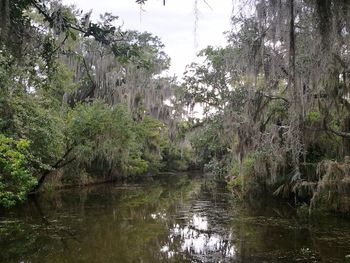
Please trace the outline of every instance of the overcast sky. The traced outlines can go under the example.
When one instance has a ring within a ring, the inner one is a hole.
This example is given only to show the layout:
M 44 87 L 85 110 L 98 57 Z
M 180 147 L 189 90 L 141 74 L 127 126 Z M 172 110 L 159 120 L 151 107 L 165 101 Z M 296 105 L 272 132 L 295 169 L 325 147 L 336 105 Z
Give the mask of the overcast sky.
M 147 31 L 160 37 L 165 46 L 165 51 L 171 58 L 171 65 L 170 74 L 177 74 L 180 78 L 184 70 L 186 65 L 194 61 L 196 53 L 201 49 L 209 45 L 218 46 L 223 46 L 226 42 L 223 33 L 230 28 L 230 18 L 232 11 L 232 4 L 233 0 L 206 0 L 210 7 L 206 5 L 204 0 L 198 0 L 199 16 L 196 35 L 194 32 L 195 24 L 194 4 L 196 0 L 166 0 L 165 7 L 162 0 L 148 0 L 146 5 L 142 7 L 144 11 L 140 11 L 140 7 L 135 2 L 135 0 L 62 0 L 66 4 L 74 4 L 76 7 L 85 11 L 93 10 L 93 18 L 98 18 L 100 14 L 107 12 L 119 16 L 120 20 L 124 25 L 124 29 L 134 29 L 140 31 Z

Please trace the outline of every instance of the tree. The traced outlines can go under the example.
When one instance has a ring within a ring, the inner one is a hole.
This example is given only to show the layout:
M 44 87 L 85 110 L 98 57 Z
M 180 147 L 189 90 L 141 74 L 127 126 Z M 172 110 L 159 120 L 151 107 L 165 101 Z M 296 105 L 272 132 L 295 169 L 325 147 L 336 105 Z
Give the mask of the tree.
M 277 194 L 284 192 L 288 196 L 302 196 L 306 191 L 312 192 L 312 185 L 320 183 L 315 175 L 305 174 L 308 166 L 316 166 L 324 159 L 334 159 L 343 160 L 348 153 L 348 118 L 349 111 L 347 67 L 348 55 L 345 50 L 349 49 L 347 32 L 348 24 L 347 16 L 349 7 L 346 3 L 339 4 L 332 1 L 272 1 L 259 0 L 246 3 L 241 2 L 240 10 L 250 10 L 232 18 L 233 28 L 228 34 L 229 45 L 223 49 L 214 50 L 210 47 L 201 52 L 207 57 L 202 65 L 192 65 L 185 79 L 184 91 L 186 103 L 204 103 L 211 116 L 202 122 L 214 126 L 214 118 L 221 118 L 226 127 L 219 128 L 222 137 L 231 137 L 232 152 L 236 153 L 232 159 L 231 165 L 237 170 L 231 177 L 241 176 L 243 183 L 245 178 L 252 183 L 243 190 L 255 192 L 264 187 Z M 245 164 L 252 163 L 253 172 L 250 176 L 245 173 Z M 233 104 L 231 98 L 238 98 Z M 234 97 L 239 94 L 244 96 Z
M 107 13 L 97 23 L 90 20 L 90 13 L 84 14 L 80 11 L 64 6 L 58 1 L 15 0 L 17 1 L 2 1 L 2 18 L 5 22 L 1 24 L 0 53 L 0 85 L 1 89 L 0 112 L 0 135 L 11 141 L 5 143 L 7 148 L 23 153 L 15 148 L 16 142 L 23 140 L 28 142 L 27 151 L 29 156 L 17 167 L 23 179 L 19 194 L 13 189 L 14 195 L 1 204 L 11 205 L 25 197 L 26 193 L 39 191 L 46 180 L 58 173 L 63 173 L 61 183 L 84 183 L 87 176 L 89 181 L 99 181 L 132 174 L 141 174 L 150 171 L 155 172 L 164 167 L 162 161 L 169 134 L 164 123 L 171 124 L 177 121 L 172 107 L 163 103 L 167 99 L 172 99 L 177 86 L 175 80 L 158 75 L 169 66 L 170 60 L 163 50 L 163 45 L 159 39 L 151 34 L 125 30 L 114 25 L 117 17 Z M 12 184 L 18 183 L 9 171 L 2 183 L 0 193 L 6 195 Z M 12 164 L 4 162 L 4 167 Z

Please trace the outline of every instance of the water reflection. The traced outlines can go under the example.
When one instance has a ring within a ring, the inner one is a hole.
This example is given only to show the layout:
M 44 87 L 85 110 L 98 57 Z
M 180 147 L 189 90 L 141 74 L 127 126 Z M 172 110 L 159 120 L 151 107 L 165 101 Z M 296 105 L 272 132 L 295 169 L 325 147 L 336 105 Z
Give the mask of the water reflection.
M 25 262 L 29 263 L 42 262 L 59 263 L 94 262 L 248 262 L 344 262 L 345 256 L 350 254 L 350 224 L 347 220 L 333 217 L 301 224 L 297 222 L 295 216 L 290 213 L 290 207 L 286 209 L 270 204 L 248 208 L 233 202 L 231 196 L 219 185 L 210 183 L 202 178 L 192 178 L 184 175 L 151 180 L 139 183 L 109 185 L 66 191 L 54 196 L 42 196 L 14 210 L 0 212 L 0 262 Z
M 174 242 L 179 241 L 181 250 L 177 252 L 184 252 L 193 256 L 194 257 L 198 257 L 203 259 L 207 258 L 207 259 L 215 257 L 217 259 L 221 258 L 232 259 L 235 255 L 235 247 L 230 243 L 231 237 L 231 233 L 226 237 L 217 233 L 213 233 L 208 226 L 208 221 L 207 217 L 195 212 L 185 225 L 173 224 L 169 232 L 169 243 L 163 246 L 160 251 L 166 254 L 169 259 L 177 253 L 169 248 L 174 247 Z

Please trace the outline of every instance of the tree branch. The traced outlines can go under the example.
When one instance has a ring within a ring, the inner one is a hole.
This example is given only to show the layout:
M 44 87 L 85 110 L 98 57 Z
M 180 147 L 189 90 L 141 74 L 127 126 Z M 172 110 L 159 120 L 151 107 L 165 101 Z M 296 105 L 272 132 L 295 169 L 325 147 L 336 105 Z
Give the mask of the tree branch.
M 289 100 L 286 99 L 286 98 L 279 96 L 275 96 L 267 94 L 261 92 L 261 95 L 272 100 L 277 100 L 279 99 L 284 101 L 289 104 L 290 103 Z
M 76 144 L 74 142 L 67 150 L 63 156 L 52 166 L 51 165 L 52 169 L 45 169 L 42 174 L 38 181 L 37 185 L 28 193 L 28 195 L 32 195 L 36 193 L 40 189 L 48 175 L 54 170 L 61 168 L 69 163 L 70 163 L 75 160 L 75 156 L 74 158 L 68 161 L 63 164 L 62 163 L 71 152 L 74 148 Z
M 338 131 L 328 126 L 324 118 L 323 123 L 324 127 L 326 131 L 329 131 L 336 135 L 341 137 L 343 138 L 350 139 L 350 133 L 346 132 Z

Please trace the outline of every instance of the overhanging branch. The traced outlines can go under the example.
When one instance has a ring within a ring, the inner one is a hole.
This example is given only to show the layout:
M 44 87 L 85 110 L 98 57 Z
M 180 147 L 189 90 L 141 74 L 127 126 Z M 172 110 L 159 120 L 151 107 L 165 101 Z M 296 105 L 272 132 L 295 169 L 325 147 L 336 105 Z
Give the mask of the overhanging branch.
M 325 120 L 323 122 L 325 130 L 328 131 L 332 132 L 334 134 L 343 138 L 350 139 L 350 133 L 348 132 L 344 132 L 336 130 L 328 126 Z

